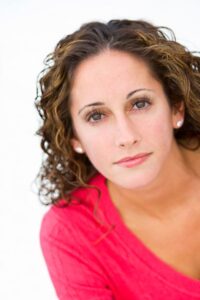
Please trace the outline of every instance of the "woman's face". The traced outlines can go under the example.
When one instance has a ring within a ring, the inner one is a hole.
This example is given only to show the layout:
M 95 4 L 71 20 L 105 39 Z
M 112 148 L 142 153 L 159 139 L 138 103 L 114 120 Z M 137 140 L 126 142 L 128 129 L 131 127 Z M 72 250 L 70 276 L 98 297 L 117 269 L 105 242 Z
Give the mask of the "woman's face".
M 166 96 L 161 85 L 152 75 L 149 69 L 145 63 L 139 59 L 125 52 L 114 50 L 105 50 L 105 51 L 82 62 L 75 71 L 71 94 L 71 112 L 73 123 L 77 136 L 78 137 L 71 140 L 72 145 L 76 150 L 76 147 L 81 147 L 95 168 L 109 180 L 118 185 L 130 189 L 135 189 L 147 185 L 157 177 L 174 151 L 176 143 L 173 134 L 173 128 L 176 127 L 176 122 L 182 118 L 181 113 L 172 111 L 169 106 Z M 139 154 L 148 154 L 141 159 L 123 163 L 116 162 L 128 157 L 132 157 Z

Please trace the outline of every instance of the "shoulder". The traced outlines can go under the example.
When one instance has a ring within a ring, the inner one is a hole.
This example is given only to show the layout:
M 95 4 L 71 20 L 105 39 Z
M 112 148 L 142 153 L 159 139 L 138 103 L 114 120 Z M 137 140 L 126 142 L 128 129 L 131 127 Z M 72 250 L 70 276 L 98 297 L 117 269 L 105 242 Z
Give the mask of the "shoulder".
M 89 204 L 97 198 L 97 193 L 94 193 L 95 189 L 78 189 L 71 194 L 75 201 L 78 197 L 82 199 L 81 203 L 74 201 L 68 206 L 51 206 L 43 217 L 41 225 L 40 236 L 40 241 L 41 249 L 51 277 L 57 292 L 59 299 L 67 299 L 66 297 L 79 293 L 83 300 L 89 298 L 89 292 L 91 292 L 91 299 L 94 291 L 98 294 L 103 292 L 107 295 L 111 291 L 104 288 L 107 284 L 107 278 L 102 267 L 104 264 L 101 259 L 99 250 L 96 245 L 105 231 L 103 227 L 96 221 L 93 212 L 93 206 Z M 101 188 L 97 178 L 97 182 L 93 180 L 91 184 Z M 102 249 L 106 249 L 102 242 Z
M 52 205 L 44 215 L 41 223 L 40 234 L 41 243 L 47 239 L 57 239 L 57 238 L 66 240 L 70 237 L 75 236 L 81 239 L 90 239 L 92 240 L 96 238 L 99 232 L 101 232 L 103 227 L 99 222 L 99 218 L 95 215 L 95 207 L 99 204 L 98 200 L 100 200 L 98 192 L 95 188 L 79 188 L 71 193 L 72 203 L 68 206 L 60 206 Z M 99 174 L 90 180 L 89 184 L 96 187 L 101 190 L 102 189 L 101 182 L 103 180 L 102 176 Z M 82 202 L 78 203 L 77 198 Z

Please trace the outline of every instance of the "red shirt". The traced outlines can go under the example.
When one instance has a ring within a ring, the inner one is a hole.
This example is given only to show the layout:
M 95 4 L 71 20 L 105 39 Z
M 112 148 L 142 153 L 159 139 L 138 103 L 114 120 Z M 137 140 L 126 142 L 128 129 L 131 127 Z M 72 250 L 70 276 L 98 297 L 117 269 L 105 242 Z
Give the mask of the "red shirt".
M 98 192 L 94 189 L 79 188 L 72 193 L 72 198 L 78 197 L 84 201 L 80 204 L 74 200 L 74 203 L 67 207 L 63 208 L 52 206 L 44 217 L 41 227 L 41 246 L 48 269 L 59 299 L 64 300 L 145 300 L 187 300 L 200 299 L 200 281 L 191 278 L 179 272 L 160 259 L 137 238 L 126 226 L 123 222 L 118 211 L 110 198 L 105 179 L 102 175 L 98 174 L 89 182 L 101 189 L 101 195 L 98 199 Z M 95 215 L 94 206 L 98 203 L 98 211 Z

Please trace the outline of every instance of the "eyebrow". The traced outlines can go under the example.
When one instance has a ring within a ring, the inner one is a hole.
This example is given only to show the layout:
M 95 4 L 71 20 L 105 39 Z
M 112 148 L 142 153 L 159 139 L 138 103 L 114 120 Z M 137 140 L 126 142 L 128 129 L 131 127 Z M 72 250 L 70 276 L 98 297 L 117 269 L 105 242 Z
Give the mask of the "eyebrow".
M 103 102 L 93 102 L 95 103 L 91 103 L 86 105 L 78 111 L 78 114 L 80 114 L 82 110 L 83 110 L 87 107 L 96 106 L 101 106 L 106 104 Z M 154 91 L 151 89 L 139 88 L 141 89 L 137 89 L 133 91 L 132 91 L 129 93 L 128 94 L 126 98 L 127 99 L 128 99 L 134 94 L 141 91 Z

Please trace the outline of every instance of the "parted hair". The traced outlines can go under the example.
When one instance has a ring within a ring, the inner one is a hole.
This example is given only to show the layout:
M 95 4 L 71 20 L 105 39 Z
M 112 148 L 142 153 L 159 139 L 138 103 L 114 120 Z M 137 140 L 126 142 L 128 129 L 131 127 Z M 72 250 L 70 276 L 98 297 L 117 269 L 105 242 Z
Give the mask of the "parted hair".
M 36 133 L 41 137 L 41 147 L 44 154 L 41 167 L 37 176 L 39 187 L 38 191 L 41 201 L 45 204 L 56 204 L 60 199 L 64 199 L 68 205 L 71 201 L 70 192 L 78 187 L 88 187 L 87 181 L 97 172 L 85 154 L 79 154 L 74 151 L 70 142 L 74 135 L 70 111 L 70 92 L 76 67 L 84 60 L 91 56 L 97 55 L 106 49 L 112 49 L 127 52 L 141 59 L 146 62 L 155 78 L 161 83 L 171 107 L 177 107 L 183 100 L 185 108 L 185 115 L 183 127 L 174 130 L 174 135 L 178 143 L 187 148 L 191 148 L 191 141 L 195 141 L 195 147 L 193 142 L 192 150 L 199 148 L 200 134 L 200 58 L 197 52 L 192 52 L 176 41 L 173 31 L 166 27 L 159 27 L 142 20 L 126 20 L 112 20 L 106 23 L 98 22 L 91 22 L 84 24 L 76 31 L 60 40 L 53 51 L 46 57 L 44 70 L 39 73 L 35 105 L 41 118 L 41 124 Z

